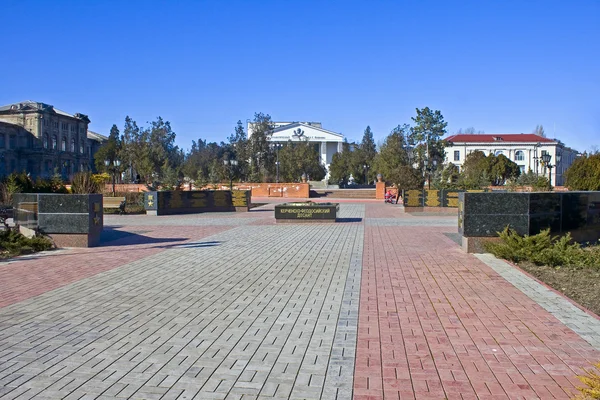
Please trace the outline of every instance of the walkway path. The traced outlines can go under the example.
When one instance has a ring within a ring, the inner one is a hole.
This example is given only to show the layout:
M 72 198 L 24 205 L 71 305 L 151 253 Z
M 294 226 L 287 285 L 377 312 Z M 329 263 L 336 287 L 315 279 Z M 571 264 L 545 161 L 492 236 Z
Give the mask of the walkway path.
M 600 359 L 600 352 L 477 258 L 462 252 L 450 238 L 456 230 L 456 216 L 415 216 L 402 213 L 399 207 L 377 203 L 344 202 L 341 206 L 344 222 L 335 224 L 275 225 L 271 204 L 245 214 L 207 214 L 171 217 L 107 216 L 105 246 L 93 249 L 70 249 L 0 265 L 0 399 L 58 398 L 141 399 L 273 399 L 536 398 L 570 398 L 580 368 Z

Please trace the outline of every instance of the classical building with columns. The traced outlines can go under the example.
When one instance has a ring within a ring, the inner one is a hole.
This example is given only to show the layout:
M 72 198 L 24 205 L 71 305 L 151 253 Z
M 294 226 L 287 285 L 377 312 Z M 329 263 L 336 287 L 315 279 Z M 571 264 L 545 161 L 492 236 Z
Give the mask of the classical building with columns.
M 75 172 L 94 170 L 94 154 L 107 138 L 102 135 L 89 131 L 88 126 L 90 120 L 87 115 L 77 113 L 73 115 L 55 108 L 51 105 L 33 101 L 26 101 L 0 107 L 0 175 L 7 175 L 13 172 L 27 172 L 32 178 L 43 177 L 49 177 L 56 173 L 62 174 L 63 178 L 69 180 Z
M 320 160 L 327 170 L 327 178 L 329 174 L 329 168 L 334 154 L 342 151 L 342 144 L 344 140 L 344 136 L 340 133 L 333 132 L 322 128 L 321 122 L 272 122 L 274 128 L 270 137 L 270 141 L 284 144 L 290 141 L 295 142 L 306 140 L 315 146 L 315 148 L 320 155 Z M 248 122 L 247 132 L 249 137 L 252 135 L 253 123 Z
M 564 173 L 571 165 L 580 153 L 566 146 L 560 140 L 547 138 L 534 134 L 455 134 L 444 139 L 448 144 L 445 150 L 446 156 L 445 162 L 454 164 L 461 169 L 467 155 L 474 151 L 481 151 L 485 154 L 502 154 L 517 164 L 523 173 L 530 171 L 548 177 L 551 172 L 551 185 L 556 186 L 564 186 Z M 550 154 L 550 169 L 543 162 L 542 156 Z

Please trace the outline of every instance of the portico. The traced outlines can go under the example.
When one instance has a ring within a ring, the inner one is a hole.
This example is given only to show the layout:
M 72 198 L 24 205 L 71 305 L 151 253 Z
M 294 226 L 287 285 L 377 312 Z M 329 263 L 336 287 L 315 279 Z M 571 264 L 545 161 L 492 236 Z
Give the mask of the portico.
M 342 151 L 342 144 L 344 139 L 343 134 L 323 129 L 322 124 L 318 122 L 273 122 L 274 129 L 269 139 L 272 142 L 281 143 L 307 141 L 314 145 L 320 156 L 320 162 L 327 168 L 327 178 L 329 174 L 329 168 L 334 154 Z M 250 137 L 252 133 L 252 123 L 248 123 L 248 136 Z

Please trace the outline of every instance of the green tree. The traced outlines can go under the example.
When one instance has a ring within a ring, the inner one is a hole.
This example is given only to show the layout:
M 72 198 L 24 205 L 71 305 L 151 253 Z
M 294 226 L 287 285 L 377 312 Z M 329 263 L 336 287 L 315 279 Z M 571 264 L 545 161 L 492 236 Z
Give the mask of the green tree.
M 320 161 L 320 155 L 314 145 L 306 140 L 302 140 L 298 142 L 287 141 L 289 142 L 279 150 L 280 172 L 280 179 L 287 182 L 296 182 L 300 181 L 302 174 L 308 175 L 311 180 L 321 180 L 325 178 L 326 170 Z
M 491 184 L 494 186 L 502 186 L 509 180 L 516 180 L 520 174 L 520 167 L 501 153 L 497 156 L 490 154 L 486 159 L 486 167 L 488 175 L 491 179 Z
M 398 167 L 403 166 L 409 166 L 409 159 L 407 145 L 407 137 L 410 133 L 410 129 L 409 125 L 405 124 L 396 126 L 384 140 L 379 152 L 376 156 L 373 164 L 373 171 L 376 173 L 381 173 L 385 181 L 398 184 L 397 177 Z
M 238 164 L 234 172 L 234 179 L 238 178 L 242 180 L 247 180 L 250 170 L 250 165 L 247 161 L 250 159 L 248 149 L 248 140 L 241 121 L 239 119 L 232 135 L 230 135 L 228 139 L 233 159 L 237 160 Z
M 97 151 L 94 155 L 94 159 L 96 168 L 99 172 L 108 172 L 105 164 L 105 160 L 111 161 L 111 163 L 118 159 L 121 155 L 122 147 L 122 143 L 119 130 L 117 126 L 113 125 L 111 128 L 108 139 Z
M 363 183 L 367 184 L 368 182 L 372 181 L 371 177 L 375 175 L 373 165 L 375 161 L 377 154 L 377 150 L 376 146 L 370 126 L 367 126 L 364 132 L 362 140 L 360 146 L 358 155 L 359 154 L 361 158 L 360 162 L 368 167 L 362 171 Z
M 354 143 L 348 143 L 345 139 L 342 145 L 342 152 L 334 154 L 329 169 L 329 181 L 341 185 L 347 184 L 351 174 L 354 179 L 363 175 L 363 165 L 364 161 L 362 155 L 361 155 L 359 146 Z
M 271 168 L 273 163 L 273 157 L 269 147 L 269 141 L 272 134 L 273 124 L 270 115 L 261 113 L 255 113 L 254 119 L 252 125 L 252 133 L 248 138 L 248 142 L 246 147 L 247 155 L 251 162 L 250 174 L 249 179 L 254 182 L 259 182 L 266 181 L 268 172 Z
M 590 155 L 584 154 L 584 156 L 577 158 L 565 173 L 566 182 L 566 186 L 571 190 L 596 191 L 600 191 L 600 153 Z
M 422 166 L 425 159 L 429 160 L 431 166 L 433 160 L 437 160 L 437 164 L 441 166 L 445 158 L 445 142 L 442 138 L 446 133 L 447 124 L 439 110 L 432 111 L 428 106 L 422 109 L 416 108 L 417 116 L 412 118 L 415 124 L 411 129 L 411 133 L 409 137 L 409 145 L 414 146 L 415 161 Z
M 466 189 L 478 189 L 489 186 L 491 183 L 491 179 L 487 171 L 488 164 L 487 159 L 484 153 L 480 151 L 475 151 L 468 154 L 465 159 L 462 170 L 459 177 L 458 182 L 459 187 Z

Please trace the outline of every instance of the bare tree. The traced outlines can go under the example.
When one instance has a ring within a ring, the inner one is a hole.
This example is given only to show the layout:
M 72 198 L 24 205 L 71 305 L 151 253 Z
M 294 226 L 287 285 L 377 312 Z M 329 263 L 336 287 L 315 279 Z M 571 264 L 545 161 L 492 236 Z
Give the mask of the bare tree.
M 538 124 L 532 133 L 536 134 L 537 135 L 542 137 L 546 137 L 546 135 L 543 126 L 540 124 L 539 126 Z

